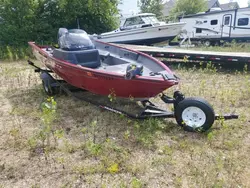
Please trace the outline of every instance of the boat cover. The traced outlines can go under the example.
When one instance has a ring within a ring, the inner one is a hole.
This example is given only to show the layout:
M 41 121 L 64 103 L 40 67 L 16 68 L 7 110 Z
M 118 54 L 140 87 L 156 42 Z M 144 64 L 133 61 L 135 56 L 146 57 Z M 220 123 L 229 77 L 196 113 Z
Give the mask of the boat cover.
M 60 28 L 58 34 L 58 43 L 60 48 L 64 50 L 72 51 L 81 50 L 94 49 L 95 47 L 88 35 L 84 30 L 76 29 L 68 30 L 64 28 Z

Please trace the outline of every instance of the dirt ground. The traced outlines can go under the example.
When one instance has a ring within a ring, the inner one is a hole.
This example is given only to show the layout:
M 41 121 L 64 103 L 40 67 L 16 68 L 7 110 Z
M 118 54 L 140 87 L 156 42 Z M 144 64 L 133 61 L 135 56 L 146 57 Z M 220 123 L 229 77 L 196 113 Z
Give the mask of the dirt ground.
M 217 113 L 236 113 L 240 115 L 239 120 L 222 121 L 216 121 L 211 130 L 205 133 L 191 133 L 183 131 L 173 120 L 157 120 L 153 119 L 142 121 L 136 121 L 108 112 L 99 109 L 92 105 L 69 97 L 65 95 L 55 96 L 56 110 L 49 114 L 44 114 L 41 110 L 41 104 L 48 99 L 42 89 L 40 78 L 25 62 L 0 62 L 0 183 L 0 187 L 107 187 L 131 187 L 135 188 L 148 187 L 250 187 L 250 74 L 244 71 L 220 72 L 213 67 L 201 69 L 193 68 L 182 68 L 174 69 L 176 74 L 183 79 L 180 84 L 165 92 L 171 96 L 175 90 L 180 90 L 187 96 L 198 96 L 204 98 L 210 102 Z M 159 99 L 153 99 L 156 103 Z

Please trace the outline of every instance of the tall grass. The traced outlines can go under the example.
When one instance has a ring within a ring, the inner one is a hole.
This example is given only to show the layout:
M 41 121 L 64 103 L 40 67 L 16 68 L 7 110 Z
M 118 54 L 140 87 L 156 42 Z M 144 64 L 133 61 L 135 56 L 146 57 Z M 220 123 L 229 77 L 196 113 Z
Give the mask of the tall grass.
M 224 121 L 225 120 L 216 121 L 210 131 L 201 134 L 184 132 L 174 121 L 154 119 L 143 121 L 137 121 L 130 119 L 101 110 L 92 105 L 63 95 L 55 96 L 56 106 L 56 116 L 42 112 L 46 97 L 42 89 L 40 78 L 25 62 L 11 62 L 0 64 L 0 113 L 0 146 L 1 150 L 0 161 L 0 172 L 1 176 L 0 187 L 132 187 L 250 187 L 250 162 L 249 158 L 250 152 L 250 115 L 249 111 L 250 105 L 250 84 L 249 75 L 245 68 L 240 71 L 221 72 L 209 63 L 204 67 L 179 67 L 173 69 L 181 79 L 180 84 L 169 89 L 165 93 L 170 96 L 177 90 L 181 90 L 186 96 L 199 96 L 209 101 L 217 114 L 233 113 L 241 115 L 238 120 Z M 154 98 L 153 102 L 164 108 L 171 109 L 165 104 L 161 104 L 159 98 Z M 127 107 L 130 112 L 136 110 L 131 106 Z M 118 106 L 122 104 L 116 104 L 117 99 L 111 103 Z M 105 100 L 109 101 L 107 97 L 101 97 Z M 114 96 L 108 98 L 113 100 Z
M 32 55 L 31 50 L 28 46 L 0 46 L 0 60 L 4 60 L 13 61 L 26 59 Z

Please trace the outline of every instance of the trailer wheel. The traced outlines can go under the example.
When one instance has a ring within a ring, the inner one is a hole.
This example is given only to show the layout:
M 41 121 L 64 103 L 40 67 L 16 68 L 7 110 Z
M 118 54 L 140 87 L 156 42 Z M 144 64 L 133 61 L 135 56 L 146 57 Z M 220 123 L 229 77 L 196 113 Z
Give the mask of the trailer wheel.
M 203 99 L 197 98 L 187 98 L 177 104 L 175 108 L 175 116 L 177 123 L 181 126 L 183 126 L 184 130 L 191 132 L 204 132 L 211 128 L 214 122 L 215 118 L 215 114 L 213 109 L 209 103 Z
M 44 80 L 42 81 L 43 87 L 43 88 L 45 92 L 48 96 L 52 96 L 57 94 L 58 92 L 58 88 L 54 86 L 51 85 L 50 80 Z
M 205 48 L 206 47 L 209 47 L 211 44 L 212 43 L 208 40 L 207 39 L 204 43 Z

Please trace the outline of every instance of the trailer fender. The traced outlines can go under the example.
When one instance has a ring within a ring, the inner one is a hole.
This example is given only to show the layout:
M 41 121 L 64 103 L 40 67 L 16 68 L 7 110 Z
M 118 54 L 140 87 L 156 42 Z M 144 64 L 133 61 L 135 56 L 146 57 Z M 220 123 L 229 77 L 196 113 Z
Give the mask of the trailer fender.
M 49 83 L 50 87 L 58 87 L 59 85 L 53 77 L 46 72 L 42 72 L 40 76 L 40 77 L 44 83 Z

